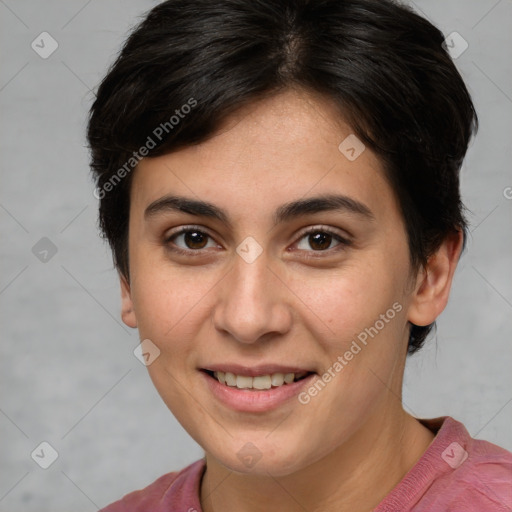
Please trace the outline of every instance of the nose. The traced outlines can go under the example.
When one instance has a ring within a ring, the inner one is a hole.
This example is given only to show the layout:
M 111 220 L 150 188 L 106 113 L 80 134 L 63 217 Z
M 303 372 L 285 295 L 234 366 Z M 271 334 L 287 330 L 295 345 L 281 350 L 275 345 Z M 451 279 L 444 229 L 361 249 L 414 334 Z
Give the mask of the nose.
M 292 318 L 290 298 L 285 285 L 276 274 L 275 270 L 271 270 L 264 251 L 253 263 L 248 263 L 239 256 L 235 256 L 234 266 L 225 278 L 220 289 L 218 298 L 213 316 L 213 322 L 216 329 L 230 335 L 240 343 L 250 344 L 273 335 L 284 334 L 290 330 L 292 323 Z

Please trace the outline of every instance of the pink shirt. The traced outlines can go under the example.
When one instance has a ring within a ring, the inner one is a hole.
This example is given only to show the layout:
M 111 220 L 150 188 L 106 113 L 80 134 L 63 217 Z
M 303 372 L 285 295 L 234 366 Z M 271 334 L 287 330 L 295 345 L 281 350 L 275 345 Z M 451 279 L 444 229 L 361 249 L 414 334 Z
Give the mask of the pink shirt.
M 471 512 L 512 511 L 512 453 L 488 442 L 473 439 L 462 424 L 449 417 L 419 421 L 436 433 L 436 437 L 420 459 L 398 484 L 374 510 L 375 512 Z M 99 512 L 201 512 L 200 499 L 200 485 L 206 462 L 202 459 L 181 470 L 164 475 L 145 488 L 128 494 L 120 500 L 104 508 Z

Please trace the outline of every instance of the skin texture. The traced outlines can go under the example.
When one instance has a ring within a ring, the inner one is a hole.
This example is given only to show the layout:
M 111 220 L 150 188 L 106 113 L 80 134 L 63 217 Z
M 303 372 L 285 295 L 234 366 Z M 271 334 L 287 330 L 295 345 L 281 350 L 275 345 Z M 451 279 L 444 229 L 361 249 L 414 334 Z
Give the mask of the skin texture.
M 225 510 L 258 511 L 271 509 L 293 511 L 368 510 L 377 505 L 423 454 L 434 436 L 401 408 L 401 391 L 408 336 L 408 320 L 422 326 L 431 323 L 444 309 L 461 248 L 461 235 L 449 236 L 424 269 L 411 269 L 406 232 L 398 203 L 376 156 L 367 147 L 355 161 L 349 161 L 337 147 L 351 133 L 327 99 L 291 89 L 243 108 L 228 118 L 216 135 L 202 144 L 141 162 L 133 175 L 129 230 L 129 283 L 121 276 L 123 322 L 139 330 L 141 340 L 150 339 L 162 353 L 147 369 L 157 390 L 176 418 L 206 452 L 207 468 L 201 487 L 201 505 L 206 512 Z M 397 302 L 402 308 L 306 406 L 293 399 L 274 411 L 259 413 L 237 412 L 218 402 L 210 393 L 198 368 L 227 361 L 249 366 L 267 363 L 296 365 L 322 374 L 348 349 L 358 333 L 371 326 Z M 275 225 L 273 215 L 276 209 L 289 201 L 339 193 L 365 204 L 372 213 L 373 219 L 348 211 L 328 211 L 304 215 Z M 225 211 L 230 223 L 182 212 L 166 211 L 145 218 L 145 208 L 168 193 L 211 203 Z M 326 250 L 314 250 L 304 229 L 310 227 L 331 231 L 351 242 L 345 246 L 333 238 Z M 209 235 L 205 249 L 189 249 L 183 236 L 168 240 L 181 226 L 196 226 Z M 246 263 L 235 250 L 248 235 L 254 238 L 264 251 L 253 263 Z M 262 458 L 249 469 L 236 455 L 247 442 L 256 446 Z M 177 246 L 187 253 L 174 252 Z

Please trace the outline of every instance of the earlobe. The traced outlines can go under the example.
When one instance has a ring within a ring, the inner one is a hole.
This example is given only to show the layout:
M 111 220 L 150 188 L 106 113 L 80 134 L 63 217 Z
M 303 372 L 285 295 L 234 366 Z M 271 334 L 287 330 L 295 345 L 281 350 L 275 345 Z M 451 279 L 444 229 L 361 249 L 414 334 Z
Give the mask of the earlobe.
M 408 319 L 413 325 L 424 326 L 432 324 L 445 308 L 448 300 L 453 278 L 463 245 L 463 233 L 459 231 L 447 236 L 439 248 L 429 259 L 426 266 L 418 272 L 416 289 L 413 293 L 408 315 Z
M 120 283 L 121 289 L 121 316 L 124 323 L 128 326 L 133 328 L 137 328 L 137 323 L 136 316 L 131 296 L 131 291 L 130 286 L 127 280 L 123 275 L 119 274 Z

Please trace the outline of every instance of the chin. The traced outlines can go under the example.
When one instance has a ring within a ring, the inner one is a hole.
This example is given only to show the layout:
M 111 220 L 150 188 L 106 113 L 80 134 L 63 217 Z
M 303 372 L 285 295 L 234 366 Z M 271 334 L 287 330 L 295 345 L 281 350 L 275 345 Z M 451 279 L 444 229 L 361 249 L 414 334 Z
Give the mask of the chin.
M 301 451 L 298 445 L 294 447 L 289 447 L 270 445 L 268 441 L 263 438 L 260 442 L 244 441 L 234 443 L 233 448 L 229 453 L 225 450 L 219 453 L 218 450 L 213 450 L 206 453 L 215 458 L 221 464 L 231 471 L 241 474 L 267 476 L 271 475 L 277 477 L 285 476 L 293 473 L 301 469 L 307 463 L 303 460 L 303 454 L 300 458 L 296 455 Z

